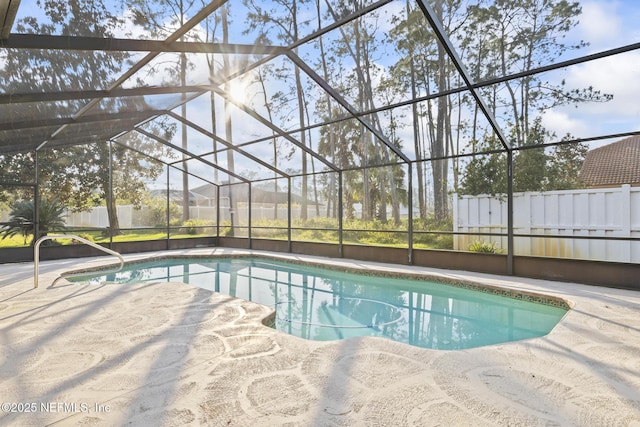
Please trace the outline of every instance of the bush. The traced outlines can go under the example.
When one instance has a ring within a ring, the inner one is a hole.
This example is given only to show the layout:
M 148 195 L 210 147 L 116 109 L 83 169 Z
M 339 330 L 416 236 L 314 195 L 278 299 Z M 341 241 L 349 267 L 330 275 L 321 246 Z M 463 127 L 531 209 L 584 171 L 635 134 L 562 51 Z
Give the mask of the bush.
M 477 240 L 470 244 L 468 250 L 472 252 L 487 253 L 497 254 L 502 253 L 501 248 L 496 244 L 492 242 L 486 242 L 481 240 Z
M 183 230 L 186 234 L 192 235 L 196 235 L 203 231 L 203 227 L 210 225 L 209 221 L 203 220 L 193 219 L 189 219 L 182 224 Z
M 145 201 L 145 205 L 149 207 L 151 211 L 150 222 L 157 227 L 166 227 L 167 215 L 167 203 L 166 199 L 159 197 L 155 197 Z M 181 218 L 182 212 L 180 206 L 173 202 L 169 202 L 170 221 L 170 225 L 174 226 L 176 225 L 180 225 L 180 220 L 175 218 Z
M 34 213 L 34 200 L 17 201 L 12 204 L 8 224 L 4 225 L 0 233 L 3 239 L 19 235 L 23 237 L 25 244 L 29 235 L 33 236 L 31 243 L 33 246 L 37 238 L 34 234 L 34 226 L 35 222 Z M 50 200 L 44 198 L 40 200 L 38 216 L 40 237 L 46 236 L 49 231 L 63 231 L 66 229 L 65 225 L 66 207 L 58 199 Z M 53 242 L 45 240 L 44 245 L 51 245 Z

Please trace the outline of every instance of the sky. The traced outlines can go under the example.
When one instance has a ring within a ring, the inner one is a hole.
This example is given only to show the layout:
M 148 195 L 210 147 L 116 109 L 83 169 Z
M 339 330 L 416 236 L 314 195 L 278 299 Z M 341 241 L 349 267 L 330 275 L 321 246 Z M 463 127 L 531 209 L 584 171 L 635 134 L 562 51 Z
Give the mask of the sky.
M 546 114 L 544 123 L 557 130 L 559 136 L 569 132 L 578 136 L 600 135 L 609 133 L 635 131 L 640 130 L 640 87 L 640 51 L 636 51 L 570 67 L 566 72 L 566 81 L 577 87 L 592 87 L 605 93 L 613 94 L 613 100 L 604 104 L 585 104 L 576 109 L 570 106 L 555 109 Z M 578 25 L 574 32 L 575 38 L 589 42 L 590 46 L 583 50 L 585 54 L 595 53 L 621 46 L 640 42 L 640 28 L 637 24 L 640 20 L 640 3 L 634 0 L 624 1 L 589 1 L 581 2 L 583 12 Z
M 640 55 L 640 50 L 570 67 L 550 74 L 548 79 L 555 81 L 566 80 L 568 88 L 581 88 L 590 87 L 613 96 L 613 100 L 606 103 L 592 103 L 557 107 L 544 111 L 543 124 L 559 136 L 569 133 L 579 137 L 640 130 L 640 83 Z M 640 42 L 640 3 L 635 0 L 589 0 L 580 2 L 583 11 L 578 25 L 571 33 L 566 42 L 587 41 L 588 47 L 569 54 L 567 58 L 590 53 L 594 53 L 624 45 Z M 207 81 L 208 71 L 201 55 L 190 75 L 191 83 L 203 83 Z M 190 120 L 201 123 L 210 123 L 208 110 L 193 103 L 188 105 Z M 36 0 L 22 0 L 19 16 L 37 15 Z M 258 132 L 259 125 L 251 129 L 252 120 L 239 113 L 238 118 L 246 133 Z M 115 36 L 124 36 L 128 31 L 139 37 L 144 33 L 129 22 L 126 28 L 120 30 Z M 270 147 L 266 144 L 255 154 L 266 160 L 271 159 Z M 403 5 L 404 1 L 396 1 L 384 9 L 394 11 Z M 161 84 L 158 75 L 147 77 L 147 84 Z M 408 139 L 405 143 L 405 149 L 412 158 L 412 144 Z M 380 30 L 389 29 L 389 22 L 381 21 Z M 243 28 L 237 21 L 232 27 L 232 31 Z M 243 168 L 241 162 L 237 168 Z

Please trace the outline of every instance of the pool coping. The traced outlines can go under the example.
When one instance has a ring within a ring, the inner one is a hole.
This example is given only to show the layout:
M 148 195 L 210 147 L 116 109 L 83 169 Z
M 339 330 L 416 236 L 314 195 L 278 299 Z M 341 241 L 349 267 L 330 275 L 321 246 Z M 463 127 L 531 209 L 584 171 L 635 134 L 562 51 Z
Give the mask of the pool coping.
M 370 265 L 363 267 L 340 265 L 340 259 L 329 258 L 325 260 L 316 258 L 312 259 L 302 259 L 254 252 L 253 251 L 246 253 L 192 254 L 184 255 L 177 254 L 163 255 L 156 255 L 124 262 L 124 266 L 171 259 L 180 259 L 243 258 L 258 258 L 298 265 L 312 266 L 340 272 L 354 273 L 369 276 L 434 282 L 440 284 L 504 297 L 539 304 L 560 308 L 569 311 L 576 305 L 570 300 L 560 297 L 532 291 L 515 289 L 501 286 L 488 284 L 473 280 L 449 277 L 426 272 L 419 272 L 408 270 L 398 271 L 398 265 L 392 263 L 393 269 L 374 268 Z M 95 273 L 109 268 L 118 267 L 117 262 L 94 267 L 66 271 L 61 274 L 61 279 L 66 274 Z

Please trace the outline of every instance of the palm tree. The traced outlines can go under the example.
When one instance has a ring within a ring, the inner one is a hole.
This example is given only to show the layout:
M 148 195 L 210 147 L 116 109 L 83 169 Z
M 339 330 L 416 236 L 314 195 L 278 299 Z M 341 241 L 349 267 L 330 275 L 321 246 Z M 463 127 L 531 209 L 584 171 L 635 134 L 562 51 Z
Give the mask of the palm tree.
M 34 210 L 34 201 L 18 201 L 13 203 L 10 213 L 10 218 L 8 224 L 4 225 L 0 233 L 3 239 L 14 236 L 19 234 L 23 236 L 25 245 L 29 235 L 34 235 L 30 245 L 34 245 L 37 239 L 34 232 L 35 227 Z M 40 201 L 38 214 L 39 218 L 39 237 L 46 236 L 49 230 L 65 230 L 65 206 L 57 199 L 50 201 L 43 199 Z

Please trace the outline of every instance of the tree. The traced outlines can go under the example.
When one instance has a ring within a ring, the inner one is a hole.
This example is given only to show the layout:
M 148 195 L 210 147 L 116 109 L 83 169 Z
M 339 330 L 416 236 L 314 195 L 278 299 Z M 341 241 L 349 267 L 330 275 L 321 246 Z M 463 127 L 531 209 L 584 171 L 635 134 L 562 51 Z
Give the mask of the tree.
M 309 0 L 274 0 L 272 8 L 264 3 L 253 0 L 242 0 L 250 11 L 247 17 L 248 31 L 257 29 L 260 31 L 259 40 L 269 40 L 269 30 L 276 28 L 277 37 L 283 44 L 292 44 L 299 40 L 299 32 L 307 24 L 303 21 L 299 21 L 298 10 L 299 6 L 309 2 Z M 300 128 L 305 128 L 306 117 L 302 77 L 299 67 L 294 65 L 293 73 L 294 81 L 294 93 L 290 94 L 298 100 L 297 116 Z M 306 220 L 308 216 L 308 162 L 307 153 L 303 151 L 301 155 L 302 180 L 301 197 L 301 219 Z M 304 146 L 309 146 L 311 141 L 307 141 L 307 133 L 303 131 L 300 135 L 300 143 Z M 293 52 L 298 53 L 297 47 Z
M 478 80 L 528 71 L 554 62 L 569 50 L 575 50 L 588 46 L 584 41 L 574 45 L 567 45 L 564 41 L 566 34 L 575 26 L 582 11 L 579 3 L 565 0 L 497 0 L 493 1 L 482 1 L 478 5 L 470 6 L 466 43 L 469 52 L 477 52 L 477 62 L 471 61 L 473 73 Z M 512 145 L 516 147 L 531 145 L 530 137 L 536 138 L 540 131 L 532 128 L 540 127 L 536 120 L 542 112 L 555 106 L 588 102 L 605 102 L 612 99 L 611 95 L 603 94 L 592 87 L 568 89 L 565 81 L 556 82 L 544 80 L 544 73 L 506 81 L 502 86 L 493 86 L 494 93 L 487 98 L 490 107 L 495 113 L 498 105 L 504 105 L 504 117 L 513 134 Z M 475 37 L 479 30 L 483 36 Z
M 355 162 L 355 156 L 359 154 L 354 149 L 357 145 L 360 138 L 359 134 L 361 129 L 354 121 L 348 120 L 333 123 L 332 125 L 321 128 L 321 133 L 320 140 L 318 144 L 318 153 L 327 157 L 332 157 L 335 164 L 342 169 L 347 168 Z M 354 205 L 357 201 L 354 195 L 356 187 L 361 186 L 362 182 L 355 173 L 345 173 L 343 176 L 343 209 L 346 214 L 347 218 L 354 218 Z M 326 196 L 329 200 L 338 194 L 337 183 L 332 173 L 326 185 Z M 340 110 L 336 107 L 333 107 L 333 113 L 327 112 L 329 117 L 339 114 Z M 337 207 L 334 205 L 336 215 L 337 217 Z
M 336 218 L 338 217 L 338 205 L 337 198 L 339 193 L 338 188 L 337 173 L 332 173 L 328 176 L 324 174 L 321 178 L 322 184 L 324 184 L 324 194 L 327 201 L 327 210 L 326 216 Z M 318 144 L 318 151 L 321 155 L 323 142 L 328 152 L 326 158 L 333 158 L 337 164 L 348 164 L 343 160 L 339 160 L 333 157 L 340 145 L 336 144 L 336 136 L 331 127 L 323 128 L 321 138 Z M 334 101 L 329 93 L 325 92 L 324 97 L 320 98 L 317 103 L 318 109 L 324 113 L 324 115 L 329 122 L 334 122 L 334 116 Z M 318 37 L 318 46 L 320 53 L 318 60 L 322 71 L 322 76 L 325 81 L 329 81 L 330 76 L 329 67 L 329 63 L 325 49 L 324 36 Z M 316 7 L 317 25 L 318 30 L 322 27 L 321 4 L 321 0 L 315 0 Z M 341 114 L 337 110 L 336 114 Z
M 562 0 L 482 0 L 473 5 L 454 0 L 434 3 L 434 11 L 450 39 L 457 43 L 458 54 L 476 82 L 530 70 L 554 62 L 569 50 L 584 48 L 586 43 L 569 45 L 563 39 L 576 24 L 581 10 L 579 3 Z M 531 147 L 548 143 L 553 136 L 541 125 L 540 119 L 546 110 L 560 105 L 609 101 L 611 97 L 592 88 L 569 88 L 564 81 L 556 82 L 544 80 L 544 73 L 506 81 L 480 90 L 492 114 L 501 116 L 512 146 L 527 148 L 514 154 L 514 183 L 516 190 L 551 187 L 548 160 L 546 150 Z M 445 91 L 461 85 L 459 75 L 429 29 L 422 12 L 407 2 L 404 13 L 395 18 L 395 28 L 389 34 L 390 40 L 403 58 L 390 69 L 399 91 L 410 92 L 413 97 Z M 467 132 L 472 152 L 502 149 L 491 130 L 480 123 L 478 104 L 470 97 L 443 96 L 413 106 L 414 148 L 417 160 L 429 158 L 439 159 L 456 153 L 461 132 Z M 474 156 L 467 165 L 466 176 L 459 185 L 464 191 L 493 193 L 506 191 L 506 162 L 501 154 Z M 433 199 L 436 217 L 448 216 L 447 191 L 450 170 L 447 161 L 430 161 L 433 181 Z M 417 166 L 418 205 L 422 216 L 426 215 L 425 171 L 420 166 L 427 162 L 418 162 Z M 465 105 L 473 113 L 466 117 L 452 114 Z M 458 168 L 453 160 L 454 185 Z M 488 168 L 484 176 L 481 167 Z
M 514 191 L 518 192 L 533 191 L 545 191 L 584 188 L 583 184 L 579 177 L 579 173 L 587 151 L 586 145 L 574 142 L 557 145 L 551 148 L 543 146 L 541 141 L 548 138 L 555 138 L 555 135 L 547 136 L 537 120 L 530 132 L 537 133 L 530 135 L 527 139 L 530 148 L 518 150 L 513 155 L 513 171 Z M 465 168 L 466 172 L 461 182 L 459 190 L 462 194 L 476 195 L 481 194 L 503 194 L 507 192 L 506 158 L 504 154 L 494 152 L 488 154 L 474 156 Z M 480 144 L 479 149 L 488 151 L 501 149 L 501 145 L 496 138 L 487 138 L 485 144 Z M 565 139 L 573 139 L 568 134 Z
M 35 230 L 36 220 L 34 216 L 35 209 L 33 200 L 17 201 L 12 204 L 8 224 L 3 226 L 0 232 L 2 239 L 9 238 L 19 234 L 23 236 L 25 244 L 28 236 L 32 235 L 31 245 L 34 245 L 37 239 L 46 235 L 51 230 L 57 230 L 61 231 L 65 230 L 65 225 L 66 207 L 58 200 L 41 199 L 38 208 L 39 236 L 36 236 Z
M 448 156 L 456 153 L 461 133 L 465 128 L 465 120 L 461 114 L 453 114 L 458 110 L 463 99 L 462 95 L 457 97 L 444 95 L 421 103 L 413 103 L 412 108 L 412 119 L 414 146 L 417 160 L 433 159 L 429 161 L 416 163 L 418 195 L 417 200 L 421 218 L 427 218 L 428 202 L 427 181 L 430 167 L 432 190 L 432 207 L 436 219 L 441 223 L 449 216 L 448 197 L 450 169 L 450 162 L 454 167 L 454 180 L 457 180 L 457 160 L 449 160 Z M 404 11 L 394 18 L 395 28 L 390 31 L 389 38 L 402 59 L 390 69 L 391 77 L 400 91 L 411 93 L 412 98 L 446 91 L 462 84 L 460 77 L 444 49 L 430 29 L 422 10 L 407 2 Z M 458 21 L 466 18 L 466 12 L 459 1 L 439 1 L 434 3 L 434 12 L 451 38 L 456 37 L 461 26 Z
M 246 65 L 248 61 L 244 58 L 238 61 L 234 61 L 230 54 L 221 54 L 222 64 L 216 60 L 217 54 L 206 54 L 207 63 L 209 70 L 209 81 L 213 84 L 223 83 L 223 89 L 227 94 L 232 95 L 232 88 L 229 80 L 231 76 Z M 207 42 L 221 41 L 224 45 L 229 43 L 230 9 L 230 3 L 221 6 L 216 13 L 212 14 L 203 21 L 205 33 L 204 37 Z M 222 106 L 223 112 L 224 138 L 226 142 L 233 144 L 233 109 L 232 104 L 228 98 L 224 97 Z M 230 176 L 228 182 L 229 209 L 231 225 L 229 236 L 233 236 L 238 222 L 237 209 L 237 199 L 234 195 L 234 178 Z M 212 90 L 210 94 L 210 102 L 212 129 L 213 134 L 218 134 L 218 117 L 216 111 L 216 93 Z M 227 170 L 235 174 L 235 154 L 233 149 L 226 149 Z M 214 163 L 218 164 L 218 142 L 214 137 L 212 140 Z M 218 170 L 214 169 L 214 181 L 218 182 Z M 201 0 L 201 5 L 206 6 L 210 2 Z M 221 38 L 216 34 L 220 27 L 222 33 Z M 181 1 L 181 8 L 185 4 Z M 277 203 L 275 209 L 277 210 Z
M 134 22 L 159 37 L 167 37 L 177 28 L 185 24 L 188 13 L 194 5 L 195 0 L 131 0 L 128 5 L 134 17 Z M 186 154 L 182 153 L 182 172 L 182 222 L 189 220 L 189 168 Z M 168 71 L 181 86 L 185 87 L 187 70 L 190 65 L 186 53 L 181 52 L 175 67 L 168 67 Z M 184 150 L 188 149 L 187 123 L 181 123 L 181 145 Z M 182 93 L 181 115 L 186 120 L 187 112 L 186 93 Z M 185 41 L 184 35 L 180 41 Z
M 492 2 L 484 1 L 469 8 L 469 18 L 464 29 L 465 38 L 463 44 L 469 53 L 468 65 L 476 81 L 528 71 L 556 61 L 569 50 L 580 49 L 588 45 L 584 41 L 571 46 L 564 42 L 565 35 L 577 24 L 581 11 L 580 3 L 563 0 L 497 0 Z M 509 134 L 509 142 L 516 148 L 525 148 L 514 152 L 513 169 L 514 191 L 543 191 L 552 189 L 575 188 L 581 186 L 577 175 L 586 150 L 583 144 L 559 145 L 551 149 L 543 147 L 557 136 L 543 127 L 541 119 L 545 111 L 560 105 L 610 101 L 613 95 L 603 94 L 592 87 L 582 88 L 568 88 L 564 80 L 557 82 L 546 80 L 543 73 L 507 80 L 503 85 L 495 85 L 483 90 L 489 108 L 495 114 L 501 114 Z M 492 168 L 496 161 L 497 153 L 481 157 L 474 157 L 466 167 L 466 176 L 461 184 L 461 191 L 468 194 L 505 192 L 507 185 L 481 179 L 482 167 Z M 474 136 L 472 149 L 501 149 L 491 142 L 476 145 Z M 488 134 L 487 138 L 496 138 Z
M 40 154 L 40 193 L 45 198 L 58 198 L 73 211 L 83 211 L 102 204 L 106 206 L 109 219 L 109 226 L 112 234 L 120 234 L 120 229 L 117 211 L 117 201 L 124 201 L 139 208 L 146 195 L 146 183 L 157 179 L 164 170 L 164 165 L 138 153 L 142 152 L 158 156 L 165 155 L 165 151 L 154 142 L 136 133 L 128 133 L 118 139 L 119 144 L 106 142 L 74 146 L 61 149 L 54 148 L 42 150 Z M 109 167 L 110 162 L 114 167 Z
M 585 183 L 579 178 L 579 174 L 588 151 L 588 147 L 584 143 L 572 142 L 554 146 L 551 152 L 548 164 L 549 190 L 572 189 L 580 189 L 586 187 Z
M 90 123 L 91 132 L 86 132 L 88 126 L 72 125 L 59 135 L 58 139 L 72 138 L 73 143 L 64 147 L 54 147 L 55 141 L 34 153 L 20 153 L 0 158 L 0 174 L 4 175 L 17 168 L 33 171 L 30 178 L 22 182 L 34 181 L 34 158 L 38 156 L 39 191 L 43 200 L 57 198 L 72 210 L 82 210 L 105 201 L 108 209 L 110 228 L 118 233 L 116 202 L 119 195 L 135 201 L 139 199 L 145 179 L 157 177 L 159 164 L 144 163 L 145 156 L 118 146 L 110 147 L 110 143 L 101 139 L 110 136 L 110 123 Z M 120 73 L 128 57 L 128 52 L 107 52 L 99 51 L 88 53 L 69 50 L 42 50 L 21 49 L 7 51 L 2 70 L 4 91 L 8 93 L 53 92 L 104 87 Z M 123 22 L 120 14 L 101 0 L 81 0 L 73 2 L 57 1 L 43 2 L 46 18 L 25 17 L 15 25 L 18 32 L 42 34 L 71 34 L 96 37 L 113 37 Z M 54 117 L 70 117 L 83 107 L 84 101 L 69 101 L 60 102 L 16 104 L 11 112 L 22 120 L 35 120 Z M 100 106 L 100 114 L 121 111 L 131 111 L 151 109 L 144 101 L 127 98 L 108 98 Z M 161 154 L 157 147 L 130 133 L 119 140 L 153 156 Z M 126 175 L 112 177 L 109 173 L 109 164 L 112 159 L 119 165 L 126 167 Z M 73 129 L 79 134 L 87 133 L 85 139 L 77 139 Z M 92 109 L 86 115 L 95 114 Z
M 419 81 L 418 71 L 425 61 L 419 58 L 426 58 L 430 54 L 431 46 L 427 41 L 432 37 L 423 23 L 425 17 L 419 9 L 411 7 L 411 3 L 406 0 L 406 17 L 392 17 L 396 27 L 389 33 L 389 38 L 395 45 L 397 50 L 406 54 L 391 70 L 390 85 L 394 85 L 401 93 L 406 91 L 408 86 L 412 100 L 417 97 L 419 89 Z M 419 112 L 418 103 L 412 103 L 412 122 L 414 145 L 417 160 L 426 159 L 426 150 L 422 136 L 420 119 L 424 116 Z M 420 218 L 427 218 L 427 200 L 425 192 L 424 163 L 418 163 L 416 168 L 418 189 L 418 202 Z M 414 42 L 421 39 L 422 43 Z
M 543 146 L 544 141 L 550 136 L 541 124 L 540 118 L 536 118 L 532 126 L 529 127 L 529 134 L 525 139 L 524 147 L 536 147 L 534 148 L 520 150 L 514 155 L 513 162 L 513 176 L 514 184 L 513 188 L 515 192 L 534 191 L 543 191 L 547 189 L 548 185 L 548 157 Z M 511 132 L 512 138 L 514 132 Z
M 505 154 L 494 153 L 474 156 L 467 165 L 462 179 L 458 191 L 463 194 L 471 195 L 486 194 L 505 194 L 507 191 L 507 160 Z M 501 149 L 501 143 L 495 138 L 486 138 L 483 143 L 479 144 L 479 148 L 487 151 Z
M 335 82 L 333 87 L 359 111 L 376 111 L 376 102 L 385 102 L 394 91 L 384 81 L 385 70 L 379 63 L 379 47 L 385 43 L 386 37 L 381 37 L 375 24 L 375 19 L 357 18 L 339 28 L 340 37 L 332 41 L 329 49 L 325 49 L 324 43 L 320 43 L 322 55 L 317 66 L 322 68 L 325 80 Z M 384 122 L 379 113 L 375 112 L 365 116 L 368 125 L 354 120 L 358 127 L 358 139 L 347 139 L 352 145 L 348 148 L 358 155 L 354 159 L 362 168 L 362 189 L 351 193 L 361 195 L 359 201 L 362 205 L 362 218 L 367 221 L 375 216 L 386 222 L 387 201 L 391 204 L 393 216 L 396 223 L 400 222 L 399 212 L 400 198 L 395 181 L 395 173 L 404 174 L 404 170 L 400 168 L 391 170 L 376 165 L 393 163 L 396 159 L 390 146 L 394 145 L 399 148 L 401 144 L 400 139 L 395 137 L 395 125 L 393 115 L 387 116 L 388 122 Z M 335 7 L 327 5 L 329 18 L 336 21 L 349 14 L 351 10 L 363 7 L 362 2 L 342 2 L 336 2 Z M 318 110 L 323 112 L 325 121 L 333 122 L 333 118 L 345 114 L 338 109 L 333 109 L 330 98 L 320 98 L 318 104 Z M 344 138 L 339 132 L 331 131 L 327 133 L 333 139 L 330 143 L 336 145 L 343 144 Z M 388 194 L 388 197 L 379 197 L 374 201 L 374 194 Z M 341 124 L 336 130 L 347 128 Z M 371 15 L 377 17 L 376 12 Z
M 233 192 L 234 188 L 233 183 L 234 178 L 230 176 L 228 190 L 230 211 L 229 209 L 231 223 L 230 236 L 234 236 L 235 232 L 235 227 L 238 220 L 236 216 L 237 208 L 237 198 L 233 197 Z M 225 140 L 233 144 L 233 130 L 232 123 L 231 104 L 229 98 L 225 97 L 223 102 L 224 108 Z M 229 30 L 228 5 L 224 5 L 221 9 L 221 20 L 223 32 L 223 43 L 229 43 Z M 233 150 L 227 150 L 227 167 L 230 172 L 235 172 L 235 162 Z M 225 75 L 232 73 L 230 58 L 225 54 L 223 57 L 223 71 Z M 229 81 L 226 79 L 224 87 L 227 94 L 231 93 Z M 248 201 L 250 210 L 250 199 Z

